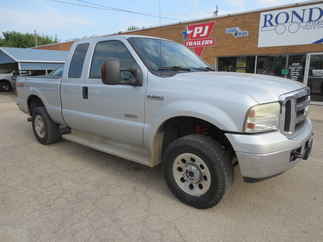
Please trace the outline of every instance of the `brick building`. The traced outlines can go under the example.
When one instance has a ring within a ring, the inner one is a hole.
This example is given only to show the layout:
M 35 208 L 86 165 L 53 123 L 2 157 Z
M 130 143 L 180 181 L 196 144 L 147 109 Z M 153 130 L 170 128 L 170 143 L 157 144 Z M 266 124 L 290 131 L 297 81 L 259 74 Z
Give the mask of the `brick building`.
M 307 1 L 301 3 L 222 16 L 215 17 L 193 21 L 142 29 L 126 33 L 154 36 L 170 39 L 186 45 L 219 71 L 228 71 L 274 75 L 288 78 L 302 82 L 311 88 L 313 102 L 323 102 L 323 1 Z M 73 42 L 66 42 L 37 47 L 42 49 L 61 50 L 68 50 Z

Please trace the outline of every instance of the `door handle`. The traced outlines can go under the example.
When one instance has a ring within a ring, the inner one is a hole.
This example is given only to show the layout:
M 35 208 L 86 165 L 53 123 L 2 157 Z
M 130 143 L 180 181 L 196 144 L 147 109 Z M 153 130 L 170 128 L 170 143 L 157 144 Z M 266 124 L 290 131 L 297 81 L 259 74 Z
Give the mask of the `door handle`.
M 88 87 L 82 87 L 82 93 L 83 99 L 88 99 Z
M 150 99 L 154 100 L 163 101 L 164 100 L 164 96 L 151 95 L 147 95 L 147 98 Z

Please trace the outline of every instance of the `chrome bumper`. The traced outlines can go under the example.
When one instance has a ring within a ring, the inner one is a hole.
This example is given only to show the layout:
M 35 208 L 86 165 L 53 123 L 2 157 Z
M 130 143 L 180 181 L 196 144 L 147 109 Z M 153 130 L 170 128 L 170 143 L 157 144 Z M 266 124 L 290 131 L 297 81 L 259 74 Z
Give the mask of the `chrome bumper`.
M 312 125 L 310 120 L 306 120 L 305 125 L 292 137 L 287 137 L 279 132 L 275 132 L 271 133 L 252 135 L 230 134 L 226 134 L 232 145 L 236 153 L 239 163 L 241 174 L 246 180 L 255 179 L 255 180 L 267 178 L 280 174 L 293 167 L 302 159 L 307 159 L 311 150 L 313 133 L 312 132 Z

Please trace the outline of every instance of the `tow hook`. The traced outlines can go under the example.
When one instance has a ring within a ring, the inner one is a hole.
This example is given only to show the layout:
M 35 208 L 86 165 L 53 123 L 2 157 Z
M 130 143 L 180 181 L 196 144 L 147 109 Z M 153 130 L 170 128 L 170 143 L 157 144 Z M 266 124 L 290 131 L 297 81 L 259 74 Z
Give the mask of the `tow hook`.
M 303 157 L 302 153 L 299 152 L 295 152 L 294 155 L 297 159 L 299 158 L 303 158 Z
M 303 158 L 303 156 L 301 152 L 301 147 L 297 149 L 292 151 L 290 157 L 290 162 L 292 162 L 296 160 L 296 159 Z

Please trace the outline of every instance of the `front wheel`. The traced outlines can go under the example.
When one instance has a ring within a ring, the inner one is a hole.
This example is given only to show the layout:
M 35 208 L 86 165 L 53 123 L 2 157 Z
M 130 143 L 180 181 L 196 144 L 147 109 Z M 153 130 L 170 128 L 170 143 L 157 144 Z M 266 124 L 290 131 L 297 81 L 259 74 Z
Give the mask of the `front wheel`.
M 171 143 L 168 147 L 163 158 L 164 168 L 164 175 L 168 186 L 175 196 L 184 203 L 194 207 L 202 209 L 209 208 L 216 205 L 222 198 L 231 185 L 233 177 L 233 170 L 231 161 L 229 157 L 223 149 L 220 144 L 208 137 L 200 135 L 189 135 L 180 138 Z

